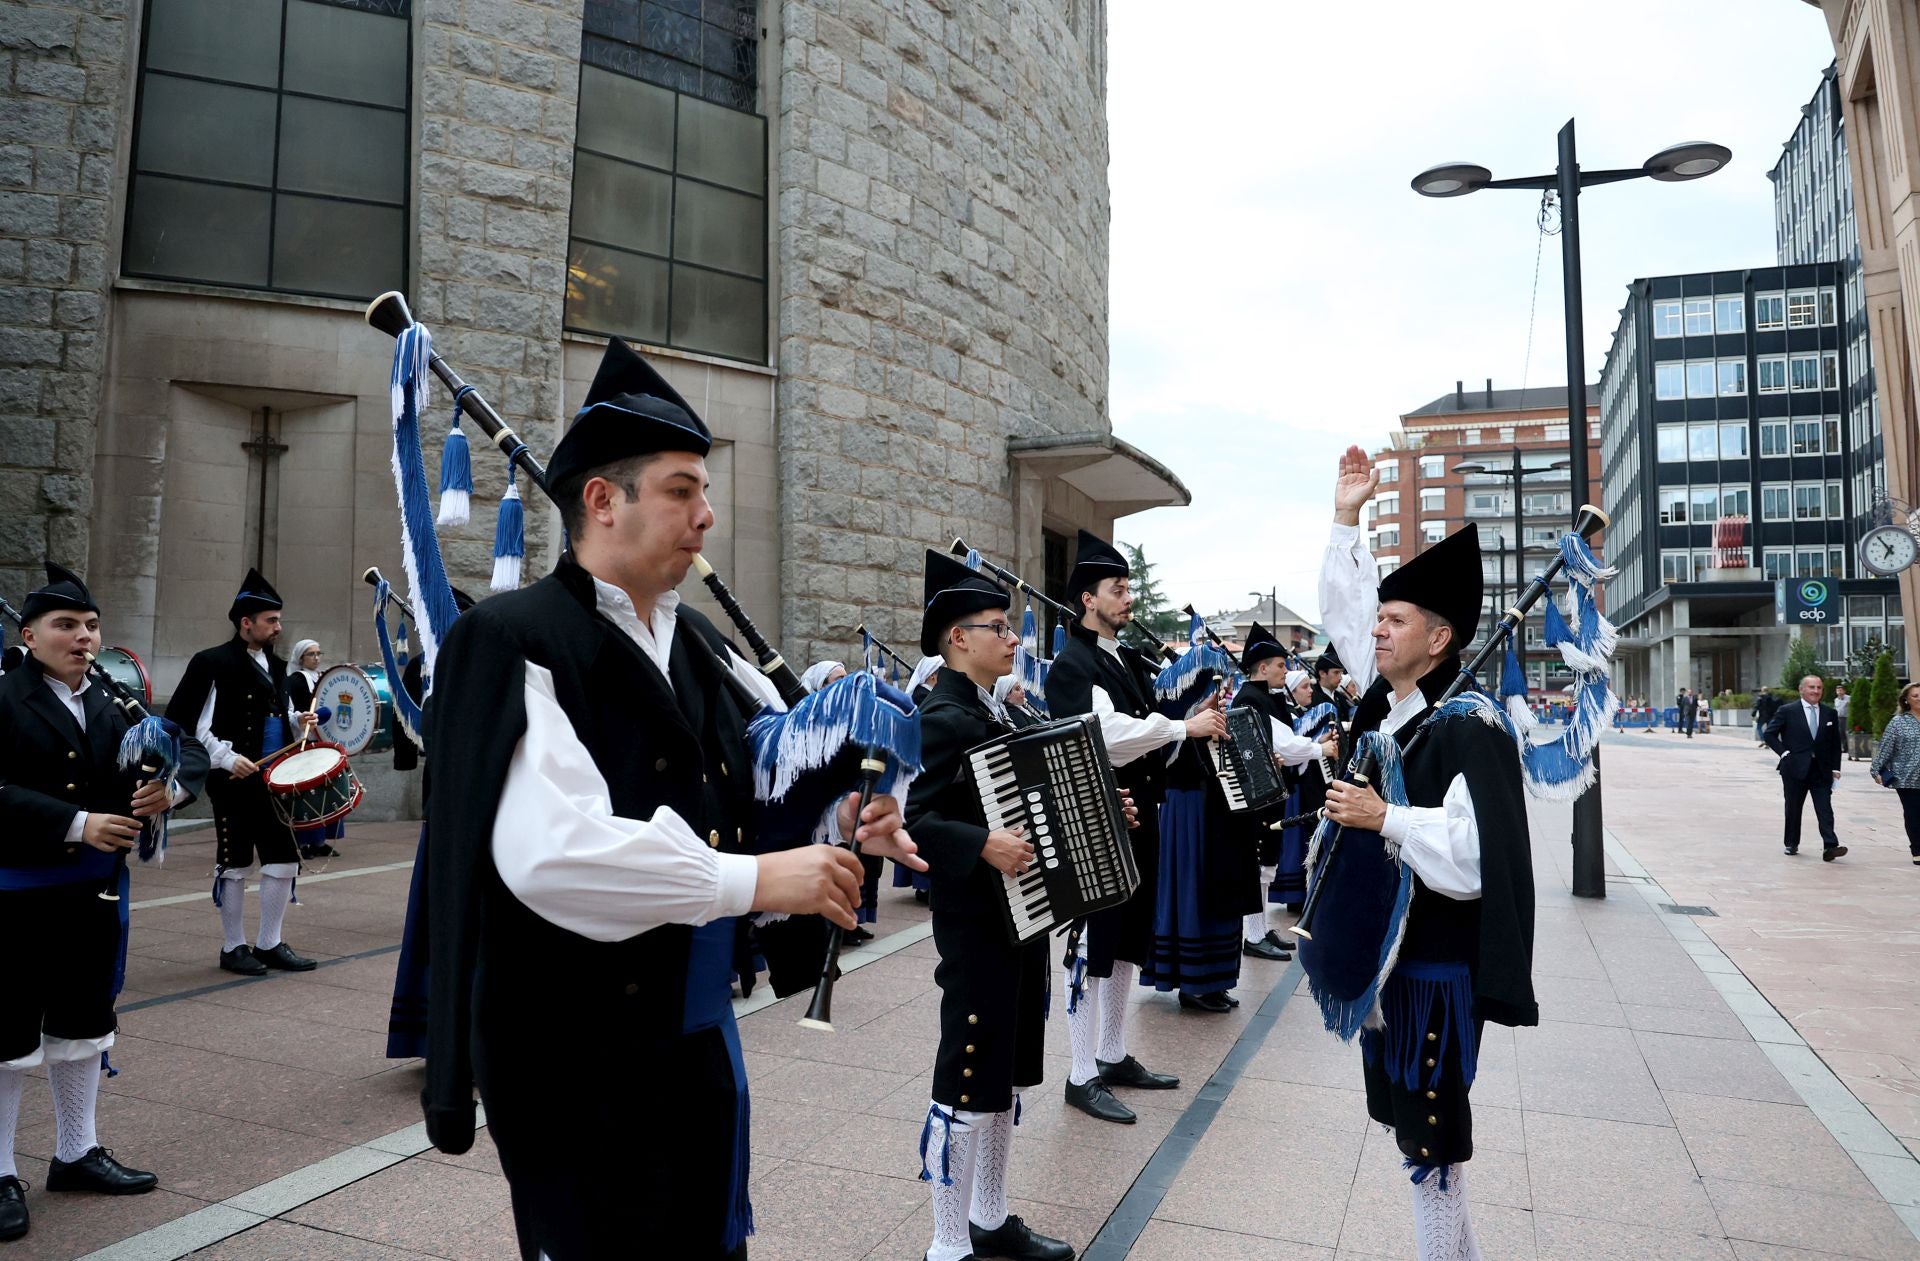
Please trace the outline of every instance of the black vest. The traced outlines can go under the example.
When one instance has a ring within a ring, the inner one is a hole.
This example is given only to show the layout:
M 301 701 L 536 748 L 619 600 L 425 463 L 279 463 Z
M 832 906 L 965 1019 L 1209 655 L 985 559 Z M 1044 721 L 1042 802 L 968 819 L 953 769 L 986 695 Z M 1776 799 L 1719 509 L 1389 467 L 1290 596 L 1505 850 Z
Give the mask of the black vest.
M 1155 671 L 1143 654 L 1122 644 L 1119 661 L 1099 646 L 1097 636 L 1079 623 L 1069 625 L 1069 639 L 1049 670 L 1046 689 L 1050 712 L 1056 718 L 1092 713 L 1091 689 L 1098 686 L 1106 692 L 1116 712 L 1140 719 L 1155 714 L 1153 682 Z M 1167 780 L 1165 760 L 1159 751 L 1151 751 L 1114 771 L 1119 785 L 1132 793 L 1137 806 L 1151 806 L 1163 801 Z
M 255 761 L 276 750 L 265 746 L 265 724 L 269 717 L 280 717 L 284 726 L 290 699 L 287 662 L 267 652 L 267 670 L 263 671 L 249 654 L 239 637 L 195 654 L 169 702 L 166 715 L 190 734 L 194 731 L 210 688 L 217 690 L 211 727 L 215 736 L 230 743 L 237 754 Z M 281 740 L 283 744 L 295 734 L 288 728 Z

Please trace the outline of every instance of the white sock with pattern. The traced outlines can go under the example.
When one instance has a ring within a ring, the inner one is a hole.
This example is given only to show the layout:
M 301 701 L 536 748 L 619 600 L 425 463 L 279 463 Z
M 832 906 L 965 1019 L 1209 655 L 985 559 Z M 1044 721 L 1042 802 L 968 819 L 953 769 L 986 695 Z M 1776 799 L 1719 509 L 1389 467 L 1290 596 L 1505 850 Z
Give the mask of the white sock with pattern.
M 291 877 L 268 875 L 263 872 L 260 879 L 260 912 L 256 944 L 260 950 L 270 950 L 281 944 L 284 918 L 292 896 L 294 882 Z
M 1418 1261 L 1461 1261 L 1464 1255 L 1466 1207 L 1463 1181 L 1459 1177 L 1460 1164 L 1435 1168 L 1423 1181 L 1412 1184 L 1415 1233 Z
M 1005 1223 L 1007 1215 L 1007 1190 L 1015 1112 L 1010 1109 L 995 1113 L 975 1126 L 970 1221 L 983 1230 L 995 1230 Z
M 1248 942 L 1258 942 L 1264 939 L 1268 929 L 1266 916 L 1263 911 L 1245 916 L 1243 920 L 1243 939 Z
M 956 1118 L 948 1133 L 936 1133 L 935 1142 L 947 1144 L 946 1169 L 952 1185 L 943 1185 L 939 1163 L 929 1154 L 928 1167 L 934 1175 L 931 1184 L 934 1219 L 934 1239 L 927 1255 L 928 1261 L 959 1261 L 972 1255 L 969 1219 L 973 1179 L 974 1130 Z
M 221 901 L 218 909 L 223 935 L 223 951 L 229 951 L 246 945 L 244 914 L 247 868 L 219 872 L 215 878 L 222 882 Z
M 26 1076 L 25 1070 L 0 1068 L 0 1177 L 17 1176 L 14 1146 L 19 1113 Z
M 1136 965 L 1115 961 L 1111 976 L 1097 983 L 1101 989 L 1100 1023 L 1097 1056 L 1101 1062 L 1118 1063 L 1127 1057 L 1125 1029 L 1130 997 L 1135 985 L 1137 970 Z
M 80 1059 L 51 1062 L 46 1065 L 52 1095 L 56 1129 L 55 1157 L 64 1162 L 77 1161 L 98 1144 L 96 1129 L 96 1102 L 102 1072 L 100 1055 L 90 1054 Z
M 1065 991 L 1071 1008 L 1066 1015 L 1071 1057 L 1071 1063 L 1068 1080 L 1072 1085 L 1085 1085 L 1099 1075 L 1094 1055 L 1095 1027 L 1101 992 L 1101 982 L 1095 978 L 1085 977 L 1083 994 L 1076 1004 L 1071 997 L 1072 975 L 1069 970 L 1063 974 L 1066 980 Z

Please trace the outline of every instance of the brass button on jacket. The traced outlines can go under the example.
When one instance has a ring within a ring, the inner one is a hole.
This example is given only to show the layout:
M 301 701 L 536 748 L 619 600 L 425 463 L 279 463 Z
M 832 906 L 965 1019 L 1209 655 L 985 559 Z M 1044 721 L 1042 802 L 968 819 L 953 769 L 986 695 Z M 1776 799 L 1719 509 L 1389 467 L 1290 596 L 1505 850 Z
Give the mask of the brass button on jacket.
M 664 772 L 668 769 L 669 763 L 668 758 L 662 757 L 657 759 L 654 764 L 656 772 Z

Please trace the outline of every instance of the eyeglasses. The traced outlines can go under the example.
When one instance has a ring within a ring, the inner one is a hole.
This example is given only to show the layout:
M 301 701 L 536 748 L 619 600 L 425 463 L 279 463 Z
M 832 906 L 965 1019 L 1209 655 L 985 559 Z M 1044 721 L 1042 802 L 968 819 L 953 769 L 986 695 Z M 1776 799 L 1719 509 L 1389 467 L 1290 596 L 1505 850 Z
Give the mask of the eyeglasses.
M 1014 638 L 1017 634 L 1010 625 L 1002 620 L 989 623 L 956 623 L 958 627 L 965 629 L 983 629 L 991 631 L 997 638 L 1002 639 Z

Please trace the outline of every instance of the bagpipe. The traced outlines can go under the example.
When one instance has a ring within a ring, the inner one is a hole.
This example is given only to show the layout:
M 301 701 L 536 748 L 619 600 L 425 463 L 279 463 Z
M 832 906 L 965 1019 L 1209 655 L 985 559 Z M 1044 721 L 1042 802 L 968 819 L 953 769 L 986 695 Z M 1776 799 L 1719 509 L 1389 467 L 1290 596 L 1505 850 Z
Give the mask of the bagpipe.
M 1364 733 L 1357 742 L 1342 781 L 1376 788 L 1388 805 L 1408 805 L 1402 765 L 1444 721 L 1468 719 L 1502 730 L 1514 741 L 1528 792 L 1538 797 L 1568 799 L 1592 782 L 1591 755 L 1615 708 L 1608 672 L 1616 632 L 1596 607 L 1595 588 L 1615 571 L 1602 566 L 1586 541 L 1609 524 L 1604 512 L 1585 504 L 1553 560 L 1497 622 L 1485 642 L 1455 677 L 1405 743 L 1376 730 Z M 1343 828 L 1322 813 L 1307 853 L 1307 890 L 1299 921 L 1290 931 L 1299 939 L 1300 959 L 1328 1029 L 1345 1039 L 1380 1024 L 1380 994 L 1395 961 L 1412 894 L 1412 873 L 1400 860 L 1397 848 L 1375 832 Z M 1515 630 L 1564 570 L 1569 579 L 1565 614 L 1552 602 L 1547 606 L 1545 643 L 1558 648 L 1576 676 L 1576 716 L 1557 739 L 1535 743 L 1531 715 L 1525 711 L 1525 682 L 1511 648 Z M 1506 652 L 1500 690 L 1509 698 L 1505 708 L 1479 686 L 1477 675 L 1496 654 Z
M 851 791 L 860 794 L 855 820 L 877 794 L 897 794 L 920 769 L 919 720 L 909 699 L 868 672 L 859 670 L 810 695 L 780 653 L 769 643 L 704 556 L 694 554 L 692 567 L 736 629 L 787 708 L 773 711 L 720 660 L 718 672 L 747 720 L 756 797 L 782 808 L 763 821 L 758 840 L 765 849 L 829 839 L 835 809 Z M 424 657 L 419 712 L 431 694 L 436 653 L 458 613 L 441 555 L 435 524 L 467 519 L 470 470 L 462 490 L 461 466 L 469 459 L 460 426 L 463 415 L 474 422 L 508 460 L 510 481 L 496 526 L 494 589 L 518 586 L 520 557 L 524 556 L 523 511 L 516 488 L 518 474 L 552 498 L 543 465 L 497 411 L 433 349 L 430 332 L 414 320 L 402 294 L 390 291 L 375 298 L 366 310 L 367 324 L 397 339 L 391 382 L 395 444 L 393 466 L 399 500 L 404 561 Z M 456 408 L 442 467 L 442 507 L 438 521 L 430 509 L 419 419 L 429 396 L 431 374 L 453 393 Z M 843 930 L 832 924 L 812 1004 L 800 1024 L 831 1030 L 829 1012 Z M 393 597 L 375 570 L 377 618 Z
M 149 782 L 163 782 L 171 793 L 180 767 L 182 729 L 167 718 L 150 713 L 145 702 L 108 671 L 96 654 L 88 653 L 88 675 L 95 685 L 100 686 L 129 724 L 116 754 L 116 769 L 130 777 L 129 797 Z M 144 820 L 134 849 L 143 864 L 162 860 L 165 852 L 171 812 L 170 808 Z M 127 868 L 127 850 L 119 850 L 112 871 L 97 895 L 103 900 L 120 902 Z M 24 628 L 24 619 L 16 608 L 0 596 L 0 614 L 19 628 Z

